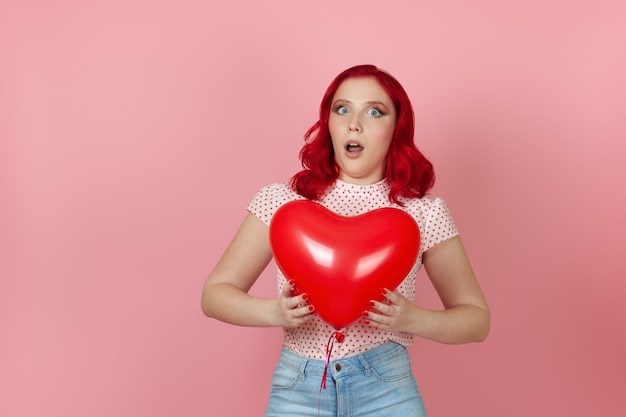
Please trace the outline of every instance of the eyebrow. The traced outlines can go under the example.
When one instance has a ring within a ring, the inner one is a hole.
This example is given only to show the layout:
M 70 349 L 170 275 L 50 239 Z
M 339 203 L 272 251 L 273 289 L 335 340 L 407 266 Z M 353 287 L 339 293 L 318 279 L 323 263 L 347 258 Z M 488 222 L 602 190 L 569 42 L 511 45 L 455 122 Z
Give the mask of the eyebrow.
M 367 104 L 376 104 L 381 105 L 387 108 L 389 107 L 388 105 L 380 101 L 374 100 L 372 101 L 368 101 L 364 103 Z M 352 104 L 354 103 L 349 100 L 345 99 L 338 99 L 334 101 L 333 104 L 335 104 L 339 102 L 343 102 L 347 103 Z

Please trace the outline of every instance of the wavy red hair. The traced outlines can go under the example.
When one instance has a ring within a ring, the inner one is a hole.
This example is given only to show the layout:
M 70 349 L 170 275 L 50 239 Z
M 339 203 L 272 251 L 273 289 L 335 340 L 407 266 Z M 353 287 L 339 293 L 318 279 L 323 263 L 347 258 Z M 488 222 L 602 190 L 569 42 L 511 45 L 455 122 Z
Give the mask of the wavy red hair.
M 389 197 L 390 201 L 400 204 L 399 197 L 422 198 L 434 184 L 435 179 L 433 166 L 417 148 L 414 142 L 414 114 L 412 105 L 406 91 L 394 77 L 373 65 L 359 65 L 343 71 L 331 82 L 322 99 L 319 111 L 319 120 L 305 132 L 305 144 L 299 154 L 303 169 L 291 178 L 291 185 L 296 192 L 311 200 L 319 200 L 326 190 L 339 176 L 339 169 L 336 163 L 329 130 L 329 117 L 333 98 L 340 85 L 349 78 L 368 77 L 375 78 L 393 102 L 396 112 L 396 122 L 395 129 L 386 159 L 385 170 L 385 177 L 390 187 Z

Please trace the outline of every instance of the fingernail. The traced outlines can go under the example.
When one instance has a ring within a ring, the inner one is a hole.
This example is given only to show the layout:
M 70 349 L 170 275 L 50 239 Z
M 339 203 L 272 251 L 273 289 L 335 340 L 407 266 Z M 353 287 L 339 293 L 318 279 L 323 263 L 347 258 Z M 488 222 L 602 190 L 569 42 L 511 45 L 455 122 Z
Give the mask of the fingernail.
M 303 293 L 302 295 L 302 299 L 305 300 L 307 300 L 309 297 L 307 293 Z
M 369 312 L 367 311 L 363 311 L 362 314 L 364 317 L 368 317 L 369 316 Z
M 369 304 L 370 307 L 374 307 L 375 305 L 374 301 L 370 301 Z
M 382 294 L 382 295 L 386 295 L 387 294 L 387 290 L 383 288 L 381 288 L 380 290 Z
M 295 281 L 294 280 L 290 280 L 288 281 L 289 285 L 293 287 L 295 285 Z
M 314 306 L 313 305 L 309 305 L 308 308 L 309 311 L 313 311 L 314 310 Z

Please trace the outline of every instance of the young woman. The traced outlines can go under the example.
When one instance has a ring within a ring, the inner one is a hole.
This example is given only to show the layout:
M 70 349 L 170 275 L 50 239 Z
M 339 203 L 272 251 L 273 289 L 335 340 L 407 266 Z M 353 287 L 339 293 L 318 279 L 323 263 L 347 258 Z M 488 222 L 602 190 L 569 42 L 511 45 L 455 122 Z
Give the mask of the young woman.
M 414 145 L 414 111 L 406 92 L 394 77 L 372 65 L 362 65 L 345 70 L 333 80 L 322 99 L 318 121 L 307 131 L 300 155 L 303 167 L 288 183 L 268 185 L 259 191 L 248 207 L 248 213 L 234 238 L 206 281 L 202 296 L 202 310 L 209 317 L 242 326 L 283 326 L 285 335 L 281 355 L 274 374 L 266 416 L 426 416 L 425 410 L 406 350 L 415 336 L 449 344 L 457 344 L 484 341 L 490 329 L 490 313 L 449 211 L 442 199 L 426 196 L 434 181 L 434 172 L 431 164 Z M 356 215 L 383 207 L 395 207 L 411 215 L 419 226 L 421 238 L 419 254 L 412 270 L 394 291 L 384 289 L 384 302 L 374 301 L 364 317 L 342 331 L 346 340 L 333 346 L 329 363 L 325 362 L 329 340 L 335 329 L 316 315 L 314 306 L 307 304 L 307 294 L 295 294 L 290 282 L 278 271 L 278 295 L 276 299 L 262 299 L 249 295 L 248 291 L 272 258 L 269 237 L 269 225 L 276 210 L 285 203 L 303 199 L 313 200 L 341 215 Z M 422 263 L 445 308 L 439 312 L 414 305 L 416 275 Z M 319 389 L 323 375 L 328 389 Z

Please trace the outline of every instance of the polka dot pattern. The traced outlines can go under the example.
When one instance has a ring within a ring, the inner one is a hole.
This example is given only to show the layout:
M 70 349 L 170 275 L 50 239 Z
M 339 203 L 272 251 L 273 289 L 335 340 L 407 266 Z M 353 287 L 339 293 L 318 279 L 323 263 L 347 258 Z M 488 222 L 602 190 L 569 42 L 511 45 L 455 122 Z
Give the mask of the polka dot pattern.
M 421 234 L 420 251 L 415 264 L 409 274 L 396 290 L 412 301 L 415 299 L 415 280 L 421 265 L 423 252 L 443 241 L 457 235 L 458 231 L 447 207 L 441 198 L 424 197 L 419 199 L 402 199 L 403 207 L 388 200 L 389 187 L 385 180 L 371 185 L 356 185 L 337 180 L 326 192 L 319 202 L 331 211 L 344 216 L 355 216 L 382 207 L 393 207 L 403 210 L 412 216 L 418 224 Z M 346 335 L 344 343 L 334 345 L 333 359 L 339 359 L 363 352 L 389 341 L 394 341 L 407 347 L 412 344 L 413 338 L 411 334 L 379 330 L 364 323 L 364 319 L 361 319 L 342 331 Z M 335 329 L 322 320 L 316 315 L 312 320 L 296 329 L 285 329 L 284 347 L 302 356 L 317 359 L 324 359 L 328 341 Z M 276 210 L 285 203 L 296 200 L 304 200 L 304 198 L 291 189 L 288 184 L 272 184 L 261 189 L 248 206 L 248 210 L 269 226 Z M 287 281 L 279 269 L 277 275 L 277 288 L 278 294 Z

